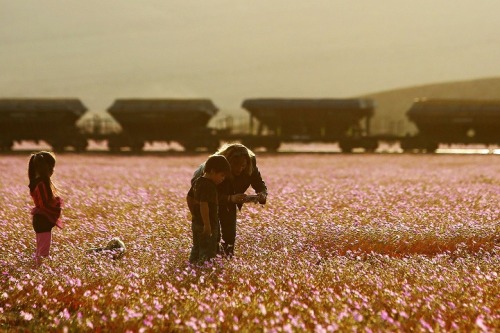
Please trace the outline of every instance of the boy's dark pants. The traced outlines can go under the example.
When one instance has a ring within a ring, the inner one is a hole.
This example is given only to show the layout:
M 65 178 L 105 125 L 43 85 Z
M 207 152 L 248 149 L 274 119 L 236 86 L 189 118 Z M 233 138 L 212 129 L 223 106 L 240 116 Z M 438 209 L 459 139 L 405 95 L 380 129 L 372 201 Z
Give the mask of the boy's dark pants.
M 234 247 L 236 235 L 236 210 L 237 206 L 235 204 L 227 205 L 227 209 L 220 209 L 219 214 L 221 229 L 221 236 L 219 236 L 219 244 L 221 237 L 223 241 L 219 250 L 220 253 L 230 256 L 234 256 Z
M 189 263 L 202 263 L 216 256 L 218 249 L 218 241 L 220 237 L 219 225 L 211 225 L 212 235 L 208 237 L 203 235 L 203 225 L 198 223 L 192 222 L 193 244 L 189 258 Z

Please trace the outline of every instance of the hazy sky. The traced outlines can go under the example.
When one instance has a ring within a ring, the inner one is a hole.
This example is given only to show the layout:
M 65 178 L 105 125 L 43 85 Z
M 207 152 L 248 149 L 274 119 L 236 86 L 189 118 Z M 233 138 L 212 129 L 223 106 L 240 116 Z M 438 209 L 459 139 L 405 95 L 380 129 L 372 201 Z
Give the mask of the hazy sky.
M 323 0 L 319 1 L 273 0 L 178 0 L 0 0 L 0 97 L 79 97 L 94 111 L 106 109 L 117 97 L 210 97 L 224 112 L 238 110 L 242 99 L 250 97 L 347 97 L 396 88 L 430 83 L 500 76 L 500 0 Z

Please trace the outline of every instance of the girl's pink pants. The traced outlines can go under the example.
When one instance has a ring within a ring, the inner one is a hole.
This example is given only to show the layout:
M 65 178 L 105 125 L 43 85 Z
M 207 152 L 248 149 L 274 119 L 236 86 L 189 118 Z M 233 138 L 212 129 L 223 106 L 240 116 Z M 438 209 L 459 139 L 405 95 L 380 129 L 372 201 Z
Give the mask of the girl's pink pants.
M 43 257 L 47 257 L 49 256 L 51 241 L 51 232 L 44 232 L 42 233 L 36 233 L 36 249 L 35 258 L 36 264 L 40 264 L 41 262 L 41 258 Z

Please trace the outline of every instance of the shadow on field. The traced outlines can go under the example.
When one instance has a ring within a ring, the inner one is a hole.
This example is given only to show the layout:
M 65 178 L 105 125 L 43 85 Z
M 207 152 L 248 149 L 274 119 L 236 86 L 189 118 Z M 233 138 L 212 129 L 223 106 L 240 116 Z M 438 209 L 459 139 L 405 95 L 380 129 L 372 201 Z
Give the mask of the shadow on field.
M 330 247 L 321 246 L 317 251 L 321 258 L 315 264 L 322 264 L 330 258 L 340 256 L 352 257 L 356 259 L 362 259 L 374 255 L 379 255 L 394 258 L 400 258 L 416 256 L 422 256 L 431 257 L 443 255 L 447 255 L 451 260 L 470 255 L 500 253 L 500 236 L 492 236 L 487 239 L 477 240 L 472 239 L 461 242 L 454 242 L 406 244 L 406 245 L 381 243 L 382 244 L 352 244 L 344 246 L 333 245 Z

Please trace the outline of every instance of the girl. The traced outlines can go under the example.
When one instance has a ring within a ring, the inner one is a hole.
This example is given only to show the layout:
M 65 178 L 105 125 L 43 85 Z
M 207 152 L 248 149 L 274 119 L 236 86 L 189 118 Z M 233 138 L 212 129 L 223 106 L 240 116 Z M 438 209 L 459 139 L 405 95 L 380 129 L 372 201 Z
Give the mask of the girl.
M 42 258 L 49 256 L 51 241 L 51 231 L 54 226 L 63 229 L 63 224 L 60 220 L 62 201 L 57 195 L 56 189 L 50 178 L 53 174 L 56 160 L 54 154 L 50 152 L 43 151 L 30 155 L 28 171 L 30 195 L 32 196 L 35 206 L 31 211 L 33 227 L 36 234 L 36 247 L 35 260 L 36 266 L 40 266 Z

